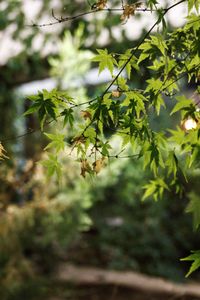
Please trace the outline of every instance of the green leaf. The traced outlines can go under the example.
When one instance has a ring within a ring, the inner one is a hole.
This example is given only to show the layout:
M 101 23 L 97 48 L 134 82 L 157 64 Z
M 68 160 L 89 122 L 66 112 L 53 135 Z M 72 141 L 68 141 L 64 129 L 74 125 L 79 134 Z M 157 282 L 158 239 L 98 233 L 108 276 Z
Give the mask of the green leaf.
M 44 160 L 41 161 L 41 163 L 46 169 L 47 167 L 47 176 L 49 177 L 53 177 L 51 176 L 56 175 L 60 181 L 60 179 L 62 174 L 62 170 L 60 162 L 58 160 L 57 156 L 53 155 L 54 154 L 49 154 L 49 155 L 48 159 Z
M 155 46 L 159 49 L 163 56 L 164 54 L 165 56 L 165 53 L 168 47 L 167 47 L 166 43 L 163 38 L 162 35 L 158 34 L 151 36 L 151 44 Z
M 159 79 L 151 78 L 152 79 L 148 79 L 147 82 L 148 83 L 147 87 L 145 91 L 146 93 L 152 90 L 152 91 L 156 92 L 160 91 L 159 92 L 161 91 L 163 86 L 163 82 Z
M 190 193 L 189 196 L 190 201 L 186 209 L 186 212 L 191 213 L 192 213 L 193 217 L 193 225 L 195 230 L 197 230 L 199 228 L 200 222 L 200 200 L 199 196 L 196 193 L 192 192 L 194 193 Z
M 39 103 L 41 102 L 37 102 L 32 105 L 31 106 L 23 115 L 26 116 L 26 115 L 33 114 L 33 113 L 38 111 L 40 107 L 41 104 Z
M 46 113 L 47 114 L 55 120 L 56 120 L 56 109 L 55 111 L 56 105 L 49 99 L 45 101 L 44 104 L 45 109 Z
M 38 115 L 40 123 L 41 128 L 43 131 L 44 124 L 46 117 L 46 113 L 45 106 L 42 104 L 39 109 L 38 111 Z
M 84 134 L 85 137 L 89 138 L 89 139 L 91 143 L 95 143 L 96 133 L 95 129 L 92 127 L 88 127 L 90 128 L 87 128 Z
M 143 202 L 146 198 L 148 198 L 152 196 L 156 202 L 159 198 L 162 198 L 164 190 L 169 190 L 168 186 L 167 185 L 162 178 L 156 178 L 158 179 L 151 180 L 148 184 L 144 186 L 145 192 L 142 198 Z
M 129 86 L 127 85 L 127 81 L 124 77 L 120 76 L 117 80 L 118 88 L 119 86 L 120 90 L 124 91 L 128 91 L 129 90 Z
M 188 15 L 194 6 L 196 10 L 198 12 L 199 11 L 200 1 L 200 0 L 188 0 Z
M 142 52 L 139 57 L 138 62 L 137 60 L 138 65 L 143 61 L 149 57 L 151 55 L 147 53 L 144 53 Z
M 130 79 L 131 71 L 132 67 L 133 68 L 137 70 L 139 70 L 138 64 L 138 60 L 133 54 L 132 56 L 132 52 L 131 49 L 127 49 L 125 53 L 120 55 L 118 65 L 119 68 L 123 67 L 126 62 L 126 69 L 128 78 Z M 128 63 L 127 62 L 129 59 L 130 61 Z M 131 56 L 131 60 L 130 58 Z
M 193 261 L 193 262 L 187 274 L 186 273 L 186 277 L 187 277 L 192 273 L 197 270 L 200 266 L 200 250 L 196 251 L 191 251 L 192 254 L 191 254 L 187 257 L 181 259 L 181 261 Z
M 145 192 L 142 198 L 142 202 L 143 201 L 147 198 L 153 195 L 156 190 L 156 186 L 153 181 L 150 181 L 150 183 L 144 186 L 145 190 Z
M 188 21 L 185 26 L 185 27 L 186 32 L 189 28 L 189 30 L 191 29 L 196 33 L 197 33 L 200 27 L 200 16 L 192 13 L 193 14 L 191 14 L 187 17 L 187 21 Z M 200 0 L 199 1 L 200 3 Z
M 57 116 L 57 112 L 59 101 L 57 103 L 57 100 L 55 98 L 55 90 L 51 91 L 53 92 L 49 92 L 46 90 L 42 90 L 42 92 L 39 91 L 37 95 L 31 96 L 27 99 L 29 99 L 34 102 L 31 106 L 24 114 L 24 115 L 28 115 L 34 113 L 34 112 L 38 112 L 38 115 L 40 123 L 41 129 L 43 130 L 44 123 L 47 117 L 51 117 L 52 119 L 56 120 Z
M 68 108 L 70 109 L 65 109 L 61 112 L 61 116 L 65 117 L 64 118 L 63 125 L 64 128 L 68 122 L 70 126 L 73 127 L 74 123 L 74 119 L 73 112 L 72 108 Z
M 50 148 L 54 150 L 56 154 L 57 153 L 60 152 L 62 149 L 63 151 L 65 147 L 65 143 L 64 141 L 65 135 L 63 134 L 52 134 L 44 133 L 51 141 L 45 148 L 44 150 L 46 150 Z
M 168 141 L 169 141 L 175 145 L 181 146 L 185 141 L 185 131 L 184 131 L 179 127 L 178 126 L 176 130 L 170 130 L 168 131 L 172 134 L 171 135 L 168 139 Z
M 124 65 L 129 59 L 131 55 L 131 49 L 128 49 L 125 53 L 120 55 L 119 60 L 119 68 L 123 67 Z M 130 79 L 131 71 L 131 62 L 129 62 L 128 64 L 127 62 L 126 68 L 127 74 L 129 79 Z
M 191 105 L 192 101 L 191 99 L 187 99 L 185 96 L 179 96 L 175 98 L 179 101 L 174 107 L 170 114 L 171 115 L 179 111 L 184 108 L 189 107 Z
M 156 8 L 156 4 L 158 4 L 157 0 L 147 0 L 147 7 L 150 7 L 151 10 L 155 8 Z
M 107 142 L 105 143 L 103 143 L 102 147 L 102 151 L 101 151 L 103 156 L 109 156 L 109 150 L 112 149 L 111 145 Z
M 196 161 L 198 165 L 199 161 L 200 153 L 200 145 L 196 144 L 195 143 L 192 147 L 191 155 L 189 156 L 188 165 L 189 169 L 193 164 L 194 166 L 194 164 Z
M 138 49 L 143 50 L 142 53 L 149 54 L 150 57 L 160 55 L 160 53 L 163 55 L 165 55 L 165 53 L 168 48 L 168 47 L 165 41 L 162 36 L 163 35 L 158 34 L 150 36 L 150 39 L 145 39 L 147 40 L 138 47 L 140 48 Z M 140 58 L 140 62 L 141 61 L 144 59 Z
M 154 175 L 157 175 L 159 167 L 165 168 L 163 167 L 165 166 L 164 164 L 161 153 L 161 148 L 163 140 L 159 135 L 155 138 L 159 139 L 156 142 L 156 139 L 150 143 L 148 144 L 146 141 L 146 145 L 145 145 L 143 150 L 144 162 L 144 167 L 145 169 L 147 165 L 150 165 L 150 169 L 153 171 Z M 148 147 L 146 146 L 148 145 Z
M 122 101 L 122 106 L 127 106 L 132 109 L 132 113 L 134 110 L 137 117 L 138 118 L 140 118 L 141 113 L 144 114 L 146 113 L 145 105 L 145 101 L 147 101 L 146 97 L 141 94 L 140 92 L 136 91 L 129 91 L 124 93 L 126 97 L 125 98 L 123 102 Z
M 168 166 L 168 175 L 173 174 L 174 178 L 175 178 L 177 173 L 178 167 L 178 161 L 177 156 L 176 156 L 174 151 L 170 151 L 167 158 L 166 162 L 166 166 Z
M 99 62 L 99 74 L 105 69 L 107 68 L 110 72 L 112 76 L 113 75 L 114 65 L 117 65 L 117 62 L 114 57 L 110 54 L 109 55 L 107 49 L 103 50 L 101 49 L 97 49 L 97 51 L 99 54 L 100 55 L 96 55 L 92 60 L 93 61 Z
M 157 94 L 153 100 L 153 103 L 152 103 L 156 110 L 158 116 L 160 113 L 161 106 L 162 107 L 166 108 L 166 107 L 165 103 L 161 94 Z

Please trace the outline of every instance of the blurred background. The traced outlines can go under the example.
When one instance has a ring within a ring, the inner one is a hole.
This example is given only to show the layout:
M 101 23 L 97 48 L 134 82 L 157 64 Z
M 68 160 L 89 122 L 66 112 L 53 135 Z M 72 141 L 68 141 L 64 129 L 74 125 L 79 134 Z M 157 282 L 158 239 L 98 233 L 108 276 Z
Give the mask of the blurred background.
M 25 118 L 21 115 L 30 107 L 26 97 L 44 88 L 50 90 L 55 87 L 68 91 L 79 103 L 97 95 L 103 90 L 103 85 L 110 80 L 109 73 L 103 72 L 98 78 L 98 70 L 91 60 L 96 48 L 106 48 L 110 51 L 121 53 L 128 48 L 133 48 L 152 24 L 155 16 L 147 12 L 139 13 L 122 25 L 120 19 L 120 14 L 104 12 L 88 15 L 65 23 L 43 27 L 29 26 L 33 24 L 45 24 L 53 21 L 52 10 L 55 16 L 70 16 L 91 10 L 89 1 L 49 0 L 0 1 L 0 140 L 7 151 L 8 159 L 0 163 L 0 299 L 5 300 L 58 299 L 98 299 L 97 294 L 106 298 L 107 289 L 76 289 L 71 285 L 62 283 L 56 280 L 56 269 L 65 262 L 80 266 L 92 266 L 106 270 L 135 271 L 154 276 L 158 276 L 178 282 L 184 281 L 188 265 L 179 260 L 188 255 L 189 251 L 200 247 L 199 233 L 194 231 L 191 215 L 185 213 L 189 199 L 198 197 L 200 190 L 200 172 L 189 173 L 189 182 L 184 186 L 181 199 L 176 195 L 175 191 L 168 192 L 161 201 L 155 202 L 151 199 L 142 203 L 143 187 L 151 176 L 150 172 L 142 170 L 142 161 L 130 159 L 118 159 L 110 160 L 107 167 L 95 178 L 82 178 L 75 162 L 66 154 L 62 157 L 64 168 L 62 184 L 58 184 L 55 178 L 47 179 L 44 166 L 36 162 L 45 157 L 44 148 L 47 142 L 39 130 L 38 118 L 32 115 Z M 160 116 L 150 118 L 154 130 L 177 127 L 181 119 L 169 119 L 168 112 L 172 105 L 166 98 L 167 110 L 162 110 Z M 183 25 L 187 7 L 181 5 L 166 17 L 170 30 Z M 143 64 L 143 73 L 135 71 L 131 76 L 131 84 L 133 88 L 143 88 L 149 71 Z M 192 84 L 187 87 L 183 79 L 181 84 L 188 95 L 192 92 Z M 120 1 L 112 1 L 112 7 L 120 7 Z M 65 130 L 66 136 L 70 140 L 70 131 Z M 118 142 L 113 138 L 113 147 Z M 167 7 L 167 1 L 162 1 L 163 5 Z M 53 125 L 49 130 L 54 131 Z

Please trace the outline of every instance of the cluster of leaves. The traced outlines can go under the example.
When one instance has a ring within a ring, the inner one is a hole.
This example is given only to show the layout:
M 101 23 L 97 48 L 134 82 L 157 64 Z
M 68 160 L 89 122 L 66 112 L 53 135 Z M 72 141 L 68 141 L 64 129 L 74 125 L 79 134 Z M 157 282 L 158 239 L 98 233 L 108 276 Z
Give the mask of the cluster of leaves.
M 124 54 L 116 55 L 102 49 L 97 50 L 98 54 L 92 60 L 99 62 L 99 74 L 107 68 L 113 77 L 116 69 L 121 70 L 125 62 L 127 76 L 118 76 L 116 80 L 116 89 L 105 92 L 100 96 L 85 103 L 85 107 L 81 114 L 83 122 L 77 128 L 73 142 L 73 149 L 77 149 L 77 153 L 80 160 L 85 165 L 84 169 L 89 171 L 90 167 L 85 162 L 89 156 L 100 159 L 111 156 L 110 152 L 111 146 L 106 138 L 106 132 L 110 129 L 122 138 L 122 147 L 132 144 L 133 155 L 144 156 L 144 167 L 149 166 L 156 176 L 162 168 L 168 168 L 168 177 L 172 176 L 175 182 L 177 172 L 180 166 L 176 152 L 187 156 L 187 167 L 193 164 L 198 153 L 199 137 L 199 128 L 186 133 L 180 128 L 175 131 L 170 131 L 170 137 L 166 138 L 166 133 L 154 132 L 149 125 L 149 115 L 153 107 L 158 115 L 162 107 L 165 107 L 164 95 L 169 96 L 173 93 L 179 91 L 178 79 L 187 73 L 189 81 L 192 77 L 199 78 L 199 55 L 197 51 L 199 26 L 196 15 L 189 17 L 189 22 L 181 29 L 167 35 L 165 40 L 161 34 L 153 35 L 139 46 L 136 55 L 132 54 L 136 49 L 129 49 Z M 37 113 L 43 130 L 45 121 L 63 118 L 63 126 L 69 125 L 72 129 L 74 121 L 73 113 L 77 106 L 72 98 L 65 93 L 54 90 L 50 92 L 44 90 L 37 95 L 29 98 L 34 103 L 25 114 Z M 181 110 L 183 122 L 189 117 L 198 122 L 199 112 L 193 100 L 182 96 L 176 96 L 177 102 L 172 110 L 171 115 Z M 143 60 L 151 71 L 151 78 L 146 81 L 146 90 L 130 89 L 130 81 L 133 71 L 140 72 Z M 59 134 L 52 136 L 48 136 L 52 141 L 46 149 L 53 148 L 56 153 L 64 149 L 65 134 Z M 191 19 L 195 26 L 190 27 Z M 155 188 L 151 192 L 155 194 Z M 180 46 L 181 36 L 182 41 Z
M 142 186 L 150 175 L 149 172 L 141 173 L 142 161 L 115 160 L 110 167 L 103 171 L 96 180 L 92 182 L 83 179 L 79 176 L 75 162 L 65 158 L 61 162 L 65 167 L 63 173 L 64 185 L 58 186 L 56 181 L 45 182 L 45 173 L 40 164 L 33 164 L 35 170 L 29 169 L 30 181 L 23 179 L 25 175 L 13 174 L 19 180 L 18 184 L 12 178 L 14 192 L 7 188 L 8 182 L 5 182 L 5 174 L 9 173 L 7 180 L 11 181 L 9 172 L 5 170 L 5 165 L 1 166 L 0 178 L 1 188 L 0 192 L 1 204 L 1 222 L 0 231 L 1 243 L 0 248 L 1 256 L 0 292 L 4 300 L 20 299 L 27 295 L 27 299 L 39 299 L 40 287 L 43 298 L 48 294 L 52 276 L 56 274 L 55 269 L 58 264 L 64 260 L 76 262 L 80 264 L 90 264 L 122 270 L 132 269 L 153 275 L 162 276 L 176 280 L 183 279 L 184 264 L 178 263 L 178 258 L 184 256 L 187 250 L 195 246 L 194 240 L 198 246 L 198 240 L 195 234 L 190 234 L 191 226 L 191 220 L 187 215 L 183 217 L 184 201 L 175 201 L 173 192 L 170 197 L 156 203 L 149 201 L 141 202 L 142 192 Z M 23 191 L 18 197 L 19 205 L 14 204 L 15 193 Z M 60 294 L 60 289 L 54 281 L 54 292 Z M 31 189 L 34 189 L 34 200 L 29 198 Z M 8 198 L 11 198 L 10 205 L 8 205 Z M 79 230 L 84 232 L 80 237 Z M 2 202 L 6 204 L 2 210 Z M 88 220 L 92 219 L 92 227 Z M 2 188 L 5 191 L 2 196 Z M 175 229 L 181 227 L 181 231 Z M 49 283 L 47 288 L 45 282 Z M 23 168 L 27 171 L 27 166 Z
M 43 165 L 47 166 L 49 175 L 56 173 L 60 176 L 61 172 L 61 165 L 59 161 L 59 152 L 65 150 L 65 145 L 71 145 L 71 153 L 76 151 L 76 156 L 81 165 L 81 175 L 85 177 L 87 173 L 92 174 L 99 173 L 105 163 L 105 158 L 115 157 L 120 158 L 120 154 L 126 147 L 131 149 L 131 155 L 138 158 L 143 157 L 144 168 L 149 167 L 152 171 L 155 177 L 145 186 L 146 190 L 143 199 L 153 195 L 155 201 L 162 196 L 164 191 L 174 187 L 177 192 L 181 191 L 177 175 L 180 171 L 185 175 L 185 170 L 193 166 L 198 166 L 200 150 L 200 131 L 199 124 L 200 114 L 197 103 L 182 94 L 182 86 L 178 83 L 182 78 L 186 78 L 188 83 L 192 80 L 198 82 L 200 77 L 200 51 L 198 37 L 200 33 L 199 15 L 190 12 L 194 8 L 198 11 L 200 1 L 188 1 L 188 13 L 186 25 L 171 32 L 167 32 L 166 23 L 164 18 L 166 13 L 175 6 L 185 1 L 180 1 L 168 8 L 158 11 L 158 19 L 138 45 L 122 54 L 109 53 L 107 49 L 97 49 L 97 55 L 93 57 L 93 61 L 99 63 L 99 74 L 107 69 L 113 78 L 110 84 L 98 97 L 85 101 L 79 104 L 66 93 L 55 90 L 49 92 L 45 90 L 30 98 L 33 103 L 25 115 L 37 112 L 42 129 L 51 122 L 61 120 L 64 129 L 62 134 L 46 134 L 50 141 L 45 150 L 53 150 Z M 178 126 L 176 130 L 166 130 L 162 132 L 152 130 L 150 122 L 150 114 L 159 115 L 161 109 L 165 107 L 165 97 L 177 100 L 170 114 L 172 115 L 181 112 L 181 119 L 183 123 L 189 118 L 196 122 L 196 128 L 185 132 L 182 125 Z M 134 78 L 134 72 L 142 73 L 144 66 L 149 69 L 150 75 L 143 90 L 132 87 L 131 83 Z M 122 142 L 117 153 L 114 153 L 110 141 L 112 135 L 120 136 Z M 127 20 L 134 12 L 134 8 L 127 5 L 124 9 L 123 19 Z M 164 34 L 151 32 L 160 22 L 165 28 Z M 80 111 L 79 121 L 74 122 L 74 110 L 80 110 L 80 106 L 84 106 L 84 110 Z M 98 9 L 104 9 L 108 1 L 97 1 Z M 66 137 L 65 128 L 69 128 L 73 139 L 69 142 Z M 146 6 L 156 9 L 157 1 L 148 1 Z M 199 95 L 198 87 L 193 94 Z M 163 175 L 165 169 L 167 175 Z

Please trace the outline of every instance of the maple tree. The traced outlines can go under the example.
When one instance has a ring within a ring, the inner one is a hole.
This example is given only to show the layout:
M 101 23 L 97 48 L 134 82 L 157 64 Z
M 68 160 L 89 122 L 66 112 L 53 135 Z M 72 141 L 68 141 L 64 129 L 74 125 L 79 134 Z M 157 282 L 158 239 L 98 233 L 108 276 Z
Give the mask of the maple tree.
M 75 153 L 80 166 L 80 174 L 84 177 L 97 174 L 106 166 L 108 160 L 114 158 L 130 158 L 141 159 L 145 168 L 150 168 L 154 177 L 150 182 L 145 185 L 143 200 L 151 196 L 156 200 L 162 197 L 165 190 L 174 189 L 178 195 L 183 190 L 178 176 L 181 172 L 186 179 L 188 168 L 199 168 L 200 146 L 200 129 L 199 125 L 200 113 L 199 108 L 200 100 L 195 102 L 194 98 L 199 97 L 200 89 L 198 85 L 200 77 L 200 47 L 198 38 L 200 34 L 200 18 L 198 12 L 200 4 L 200 0 L 184 0 L 178 1 L 166 8 L 158 7 L 158 0 L 149 0 L 144 3 L 124 4 L 123 0 L 119 9 L 121 13 L 119 22 L 126 22 L 138 12 L 148 10 L 157 12 L 157 19 L 134 48 L 128 49 L 123 53 L 109 53 L 107 49 L 98 49 L 92 60 L 99 68 L 99 74 L 107 69 L 113 79 L 96 98 L 90 99 L 84 99 L 80 104 L 68 92 L 55 89 L 51 91 L 43 90 L 37 94 L 28 98 L 32 103 L 29 109 L 25 112 L 25 116 L 37 113 L 41 129 L 50 141 L 45 149 L 49 157 L 41 162 L 47 169 L 47 174 L 52 177 L 55 173 L 60 179 L 62 175 L 62 163 L 59 156 L 67 147 L 71 148 L 70 154 Z M 175 129 L 167 128 L 163 131 L 155 130 L 151 127 L 150 115 L 159 115 L 161 110 L 166 108 L 166 99 L 171 99 L 173 106 L 169 116 L 180 113 L 181 117 L 181 124 Z M 169 31 L 165 18 L 168 12 L 183 2 L 187 2 L 188 11 L 185 26 Z M 134 72 L 142 73 L 144 68 L 148 70 L 148 77 L 145 81 L 145 88 L 136 87 L 132 84 Z M 109 1 L 100 0 L 91 6 L 91 13 L 96 13 L 100 11 L 111 11 L 116 8 L 108 8 Z M 182 91 L 182 78 L 188 83 L 192 81 L 196 82 L 195 90 L 192 96 L 188 98 Z M 192 253 L 187 259 L 194 260 L 188 275 L 199 266 L 199 251 Z M 63 125 L 63 132 L 48 133 L 49 126 L 55 122 Z M 189 211 L 195 214 L 197 229 L 200 224 L 200 218 L 196 216 L 196 210 L 199 209 L 198 200 L 190 205 Z M 56 21 L 48 24 L 31 25 L 37 27 L 47 26 L 75 19 L 75 17 L 58 18 L 54 17 Z M 114 136 L 120 137 L 121 142 L 117 150 L 113 148 L 111 140 Z M 190 119 L 195 125 L 189 130 L 183 130 L 184 123 Z M 69 141 L 65 132 L 67 128 L 74 137 Z M 0 145 L 0 156 L 4 158 L 4 147 Z M 78 112 L 81 117 L 77 119 L 74 114 Z M 152 31 L 157 28 L 157 33 Z

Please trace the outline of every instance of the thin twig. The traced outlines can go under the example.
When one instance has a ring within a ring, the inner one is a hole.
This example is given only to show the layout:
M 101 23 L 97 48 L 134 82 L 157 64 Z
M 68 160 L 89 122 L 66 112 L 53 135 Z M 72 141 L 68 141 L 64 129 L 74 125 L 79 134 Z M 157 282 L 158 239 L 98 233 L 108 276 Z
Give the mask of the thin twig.
M 33 27 L 45 27 L 54 25 L 62 23 L 69 21 L 72 21 L 79 18 L 92 14 L 100 12 L 122 12 L 125 10 L 122 8 L 105 8 L 103 9 L 96 9 L 88 11 L 72 16 L 63 17 L 59 18 L 55 17 L 55 15 L 56 14 L 52 13 L 52 15 L 55 20 L 55 21 L 47 23 L 39 24 L 35 23 L 31 24 L 27 24 L 26 26 Z M 152 10 L 145 8 L 138 8 L 134 10 L 137 12 L 152 12 Z M 53 12 L 53 10 L 51 11 Z

